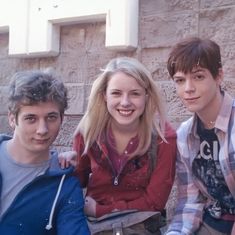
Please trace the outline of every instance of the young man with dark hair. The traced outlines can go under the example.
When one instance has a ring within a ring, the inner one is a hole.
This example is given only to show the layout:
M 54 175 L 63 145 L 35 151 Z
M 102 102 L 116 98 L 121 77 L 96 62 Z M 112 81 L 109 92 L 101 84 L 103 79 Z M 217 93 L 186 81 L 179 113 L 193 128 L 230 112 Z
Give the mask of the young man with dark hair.
M 190 38 L 182 41 L 175 45 L 172 50 L 169 57 L 167 67 L 170 75 L 175 83 L 176 91 L 178 95 L 188 110 L 194 114 L 191 118 L 181 124 L 177 132 L 177 139 L 178 153 L 177 162 L 178 202 L 176 207 L 175 214 L 167 231 L 167 235 L 187 234 L 210 235 L 235 234 L 234 228 L 235 212 L 235 101 L 230 95 L 221 89 L 221 84 L 223 80 L 223 74 L 220 51 L 219 45 L 210 39 Z
M 1 189 L 0 206 L 0 234 L 5 235 L 7 234 L 14 235 L 22 234 L 27 235 L 42 235 L 46 234 L 71 235 L 88 235 L 90 234 L 83 211 L 84 204 L 82 191 L 78 180 L 72 176 L 73 170 L 72 168 L 61 169 L 59 165 L 56 151 L 49 150 L 58 133 L 63 119 L 65 109 L 67 108 L 67 91 L 64 85 L 52 75 L 39 71 L 18 72 L 13 76 L 9 88 L 9 112 L 8 116 L 10 126 L 14 129 L 13 136 L 0 135 L 0 185 Z

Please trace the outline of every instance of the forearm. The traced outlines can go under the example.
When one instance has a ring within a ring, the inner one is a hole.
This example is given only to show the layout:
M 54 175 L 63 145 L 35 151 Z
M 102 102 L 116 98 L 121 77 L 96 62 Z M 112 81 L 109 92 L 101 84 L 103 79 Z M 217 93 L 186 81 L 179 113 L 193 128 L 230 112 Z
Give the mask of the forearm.
M 129 201 L 122 200 L 118 200 L 106 205 L 102 205 L 98 204 L 96 206 L 96 216 L 99 217 L 105 214 L 110 213 L 115 211 L 119 211 L 131 209 L 135 209 L 139 211 L 161 211 L 165 208 L 166 200 L 167 197 L 162 199 L 155 197 L 154 196 L 155 200 L 151 199 L 151 197 L 145 193 L 143 195 L 133 200 L 127 200 Z

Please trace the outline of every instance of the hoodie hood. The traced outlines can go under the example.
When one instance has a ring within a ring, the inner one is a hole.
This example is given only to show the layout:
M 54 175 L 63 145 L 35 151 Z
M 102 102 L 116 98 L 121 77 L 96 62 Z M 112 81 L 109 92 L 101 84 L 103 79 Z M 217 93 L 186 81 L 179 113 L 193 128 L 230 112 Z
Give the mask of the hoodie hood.
M 4 141 L 12 139 L 12 137 L 6 134 L 0 134 L 0 143 L 2 143 Z

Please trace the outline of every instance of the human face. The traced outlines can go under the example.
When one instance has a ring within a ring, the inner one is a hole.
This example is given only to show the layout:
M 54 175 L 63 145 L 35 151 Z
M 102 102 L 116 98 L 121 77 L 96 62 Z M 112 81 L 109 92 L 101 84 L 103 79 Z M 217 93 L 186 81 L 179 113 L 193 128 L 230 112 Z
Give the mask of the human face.
M 173 77 L 176 86 L 176 90 L 179 97 L 180 97 L 184 104 L 190 112 L 196 112 L 197 114 L 201 114 L 205 115 L 205 114 L 210 112 L 211 109 L 212 113 L 214 108 L 217 110 L 221 96 L 220 91 L 220 86 L 222 79 L 222 70 L 216 78 L 214 78 L 208 69 L 197 66 L 197 67 L 192 70 L 192 72 L 186 74 L 182 72 L 177 71 Z
M 136 79 L 121 72 L 117 72 L 110 79 L 108 83 L 105 95 L 105 98 L 107 102 L 107 108 L 115 123 L 120 128 L 126 128 L 136 130 L 138 127 L 140 117 L 143 113 L 145 108 L 146 100 L 146 90 L 137 83 Z
M 61 117 L 59 107 L 56 103 L 52 102 L 40 102 L 39 104 L 28 106 L 21 106 L 16 121 L 16 116 L 13 114 L 9 114 L 9 121 L 10 125 L 14 128 L 14 133 L 13 138 L 11 142 L 10 153 L 13 153 L 13 157 L 20 162 L 34 163 L 43 161 L 48 159 L 49 148 L 55 139 L 59 131 L 61 124 Z

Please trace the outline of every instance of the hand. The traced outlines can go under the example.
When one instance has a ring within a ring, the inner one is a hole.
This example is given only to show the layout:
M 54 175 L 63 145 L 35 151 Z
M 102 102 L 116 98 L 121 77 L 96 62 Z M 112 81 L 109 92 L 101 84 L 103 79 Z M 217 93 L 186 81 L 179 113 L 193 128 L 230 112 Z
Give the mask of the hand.
M 92 198 L 88 196 L 86 197 L 85 198 L 85 202 L 84 211 L 86 215 L 95 217 L 96 215 L 96 204 L 97 204 L 95 200 Z
M 60 165 L 62 169 L 67 168 L 71 165 L 75 167 L 77 166 L 77 152 L 75 151 L 66 151 L 68 152 L 63 152 L 59 153 L 58 157 Z

